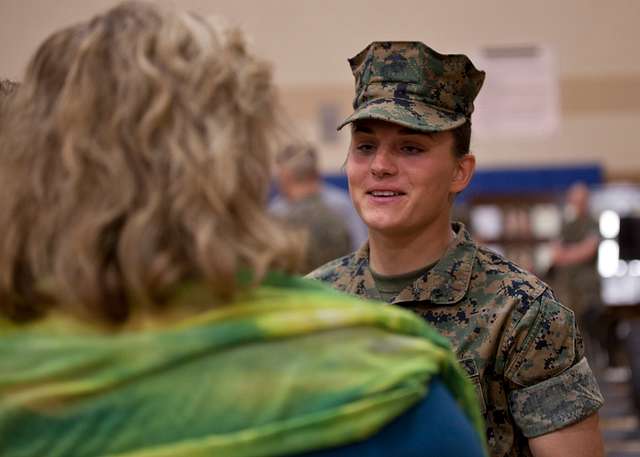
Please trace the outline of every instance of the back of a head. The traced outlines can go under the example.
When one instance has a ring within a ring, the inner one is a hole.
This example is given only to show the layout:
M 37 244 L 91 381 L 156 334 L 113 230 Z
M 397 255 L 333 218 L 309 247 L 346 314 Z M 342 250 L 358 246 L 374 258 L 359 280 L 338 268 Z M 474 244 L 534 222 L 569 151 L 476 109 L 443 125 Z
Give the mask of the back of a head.
M 176 283 L 187 278 L 204 279 L 220 297 L 231 297 L 236 289 L 236 275 L 240 269 L 251 269 L 257 282 L 269 267 L 285 267 L 294 258 L 285 236 L 269 220 L 263 208 L 269 184 L 269 158 L 275 106 L 270 67 L 247 52 L 239 31 L 221 31 L 199 16 L 165 9 L 150 3 L 126 2 L 91 20 L 54 33 L 40 47 L 31 61 L 12 109 L 9 133 L 0 145 L 0 179 L 4 188 L 0 200 L 0 313 L 15 319 L 28 319 L 42 312 L 43 305 L 62 306 L 94 319 L 123 322 L 134 307 L 160 303 Z
M 305 143 L 293 143 L 283 148 L 276 157 L 276 164 L 280 170 L 287 170 L 288 174 L 294 179 L 299 181 L 314 180 L 319 179 L 318 160 L 316 149 L 312 145 Z

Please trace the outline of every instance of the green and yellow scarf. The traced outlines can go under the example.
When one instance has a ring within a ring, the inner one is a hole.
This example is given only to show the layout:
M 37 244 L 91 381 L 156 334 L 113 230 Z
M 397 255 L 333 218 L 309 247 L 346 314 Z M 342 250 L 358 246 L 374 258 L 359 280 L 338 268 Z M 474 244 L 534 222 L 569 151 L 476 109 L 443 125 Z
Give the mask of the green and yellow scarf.
M 20 326 L 0 321 L 0 456 L 111 456 L 126 457 L 203 456 L 243 457 L 288 455 L 365 440 L 425 396 L 431 376 L 441 376 L 481 436 L 485 435 L 474 392 L 448 348 L 447 341 L 410 312 L 341 295 L 318 283 L 272 274 L 261 286 L 237 298 L 234 302 L 171 324 L 113 334 L 55 315 L 33 325 Z M 183 287 L 172 306 L 211 300 L 205 287 L 193 284 Z

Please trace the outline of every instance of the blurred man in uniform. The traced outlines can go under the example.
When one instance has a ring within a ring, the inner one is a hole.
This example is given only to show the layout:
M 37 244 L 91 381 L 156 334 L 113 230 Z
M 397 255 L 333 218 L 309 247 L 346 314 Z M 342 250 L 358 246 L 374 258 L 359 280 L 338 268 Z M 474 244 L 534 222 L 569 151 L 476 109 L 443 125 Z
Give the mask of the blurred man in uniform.
M 461 223 L 451 223 L 451 208 L 455 196 L 466 188 L 475 169 L 475 158 L 469 151 L 473 102 L 486 76 L 464 55 L 442 55 L 420 42 L 374 42 L 349 61 L 356 81 L 354 113 L 339 126 L 351 125 L 351 143 L 345 165 L 353 204 L 368 227 L 369 242 L 354 253 L 330 262 L 309 275 L 331 284 L 339 290 L 392 303 L 414 310 L 449 338 L 476 389 L 485 416 L 487 437 L 492 456 L 603 456 L 603 446 L 596 413 L 604 401 L 587 362 L 573 312 L 559 302 L 544 282 L 497 254 L 475 243 Z
M 327 206 L 339 214 L 348 227 L 351 247 L 350 252 L 358 249 L 367 239 L 367 228 L 358 215 L 348 195 L 343 189 L 320 180 L 317 184 L 322 199 Z M 282 192 L 271 201 L 269 206 L 271 211 L 276 214 L 286 214 L 294 203 L 285 195 Z M 310 149 L 317 158 L 317 155 L 313 146 L 306 144 L 307 145 L 291 146 L 290 151 L 301 147 Z M 319 177 L 319 170 L 316 157 L 315 174 Z
M 575 183 L 567 192 L 563 225 L 561 231 L 560 239 L 553 247 L 552 258 L 558 284 L 558 296 L 573 309 L 579 323 L 582 323 L 589 309 L 600 307 L 601 298 L 600 279 L 597 269 L 597 252 L 600 238 L 598 223 L 589 213 L 589 191 L 586 185 L 582 183 Z
M 276 174 L 278 186 L 286 204 L 276 203 L 272 206 L 272 212 L 291 226 L 302 229 L 306 239 L 306 256 L 304 265 L 301 272 L 306 273 L 334 258 L 342 256 L 350 252 L 352 247 L 348 224 L 343 216 L 330 206 L 322 195 L 322 181 L 318 167 L 317 154 L 312 146 L 305 144 L 292 144 L 284 149 L 276 158 L 277 169 Z
M 559 241 L 553 244 L 552 259 L 554 285 L 561 300 L 572 308 L 575 314 L 580 328 L 585 333 L 586 347 L 591 359 L 603 360 L 600 356 L 606 352 L 608 358 L 605 362 L 612 366 L 616 364 L 616 356 L 619 345 L 616 335 L 617 322 L 605 313 L 601 298 L 601 281 L 597 268 L 597 255 L 600 238 L 598 222 L 589 212 L 589 189 L 584 183 L 578 182 L 571 186 L 567 192 L 564 213 L 564 218 Z

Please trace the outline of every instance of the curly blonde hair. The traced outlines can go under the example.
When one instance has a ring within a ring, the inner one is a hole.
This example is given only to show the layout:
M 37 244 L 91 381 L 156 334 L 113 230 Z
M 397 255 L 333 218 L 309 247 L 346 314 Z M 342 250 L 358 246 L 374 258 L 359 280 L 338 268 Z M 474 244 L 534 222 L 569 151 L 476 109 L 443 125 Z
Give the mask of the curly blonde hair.
M 8 134 L 0 146 L 0 275 L 0 313 L 14 320 L 32 319 L 50 307 L 65 307 L 96 319 L 116 323 L 126 321 L 134 306 L 160 306 L 179 282 L 190 279 L 204 280 L 222 301 L 232 298 L 239 288 L 237 274 L 244 269 L 250 271 L 256 285 L 270 269 L 294 270 L 299 259 L 298 251 L 286 233 L 266 214 L 265 203 L 270 181 L 270 155 L 276 130 L 276 104 L 269 65 L 249 54 L 238 30 L 222 32 L 199 16 L 162 9 L 149 3 L 126 2 L 87 22 L 59 31 L 45 41 L 33 57 L 15 101 Z

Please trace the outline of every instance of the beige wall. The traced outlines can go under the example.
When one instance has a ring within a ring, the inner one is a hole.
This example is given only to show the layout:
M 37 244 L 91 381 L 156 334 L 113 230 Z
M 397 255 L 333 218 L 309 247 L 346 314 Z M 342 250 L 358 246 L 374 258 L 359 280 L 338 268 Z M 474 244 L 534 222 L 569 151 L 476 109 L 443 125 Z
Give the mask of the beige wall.
M 183 0 L 176 3 L 182 7 L 204 13 L 221 15 L 242 26 L 250 36 L 256 50 L 275 64 L 275 78 L 282 91 L 285 107 L 303 135 L 317 140 L 318 106 L 334 102 L 342 115 L 348 112 L 353 81 L 345 60 L 371 41 L 379 39 L 420 39 L 442 52 L 473 52 L 484 46 L 500 45 L 541 44 L 549 46 L 556 51 L 561 93 L 561 129 L 545 138 L 514 140 L 473 140 L 481 167 L 601 161 L 609 174 L 640 175 L 640 60 L 637 46 L 640 41 L 640 0 L 538 0 L 428 1 L 332 0 Z M 19 78 L 29 56 L 43 39 L 55 29 L 91 15 L 118 2 L 103 0 L 0 0 L 0 75 Z M 342 162 L 348 138 L 342 135 L 336 143 L 323 146 L 325 169 L 335 171 Z

